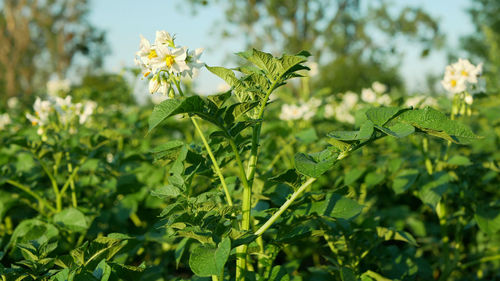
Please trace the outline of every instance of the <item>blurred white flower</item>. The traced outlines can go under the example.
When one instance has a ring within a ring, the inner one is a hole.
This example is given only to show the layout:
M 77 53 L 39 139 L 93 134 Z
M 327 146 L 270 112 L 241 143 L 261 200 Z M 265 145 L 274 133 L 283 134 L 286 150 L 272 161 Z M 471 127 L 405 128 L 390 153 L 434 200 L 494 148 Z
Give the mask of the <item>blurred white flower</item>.
M 354 107 L 357 103 L 359 99 L 358 95 L 355 93 L 351 91 L 349 91 L 344 94 L 342 102 L 343 103 L 349 108 L 350 108 Z
M 309 105 L 307 104 L 298 105 L 292 104 L 284 104 L 283 106 L 282 104 L 281 112 L 279 118 L 282 120 L 286 121 L 303 119 L 304 120 L 308 120 L 312 118 L 315 114 L 315 110 L 311 109 Z
M 53 79 L 49 81 L 48 81 L 46 86 L 47 88 L 47 94 L 50 96 L 55 96 L 67 94 L 70 90 L 71 86 L 71 82 L 67 79 L 60 80 L 58 79 Z
M 113 154 L 109 153 L 106 155 L 106 160 L 108 163 L 112 163 L 114 158 Z
M 418 105 L 426 98 L 423 96 L 415 96 L 408 98 L 405 102 L 405 106 L 416 108 L 418 107 Z
M 338 121 L 347 123 L 351 123 L 351 124 L 355 122 L 355 118 L 354 117 L 350 112 L 350 108 L 348 108 L 345 104 L 341 104 L 335 108 L 335 116 Z
M 5 114 L 0 114 L 0 130 L 4 130 L 7 124 L 8 125 L 12 123 L 10 122 L 12 122 L 8 113 L 3 113 Z
M 364 102 L 369 103 L 374 103 L 376 100 L 376 94 L 373 90 L 368 88 L 364 88 L 363 90 L 362 88 L 361 98 Z
M 203 48 L 198 48 L 193 51 L 189 51 L 187 56 L 186 61 L 188 68 L 188 69 L 183 72 L 184 77 L 186 74 L 192 77 L 196 74 L 198 70 L 204 66 L 204 64 L 200 59 L 201 56 L 204 50 Z
M 151 99 L 153 103 L 154 104 L 156 105 L 168 99 L 168 96 L 159 94 L 153 94 L 152 96 L 151 94 Z
M 374 91 L 379 94 L 385 93 L 387 90 L 387 86 L 377 81 L 376 81 L 372 83 L 372 86 L 371 86 Z
M 308 76 L 313 77 L 317 76 L 319 73 L 319 67 L 318 63 L 309 61 L 309 62 L 306 63 L 306 66 L 310 68 L 309 73 L 308 71 Z
M 387 94 L 385 94 L 377 98 L 377 102 L 378 104 L 388 106 L 392 101 L 391 97 Z
M 311 98 L 307 101 L 307 105 L 312 109 L 316 109 L 321 106 L 322 102 L 323 101 L 317 98 Z
M 328 119 L 329 118 L 333 117 L 335 113 L 334 108 L 331 104 L 327 104 L 324 109 L 324 117 Z
M 12 97 L 7 100 L 7 104 L 8 108 L 13 109 L 17 107 L 19 103 L 19 101 L 17 97 Z
M 469 94 L 467 94 L 464 99 L 465 103 L 469 105 L 472 105 L 473 103 L 473 96 Z
M 222 82 L 218 84 L 216 89 L 218 93 L 219 92 L 226 92 L 230 90 L 232 88 L 227 84 L 228 83 Z
M 79 115 L 79 122 L 80 124 L 84 124 L 89 118 L 97 107 L 97 103 L 93 101 L 88 101 L 84 104 L 83 108 L 83 112 Z

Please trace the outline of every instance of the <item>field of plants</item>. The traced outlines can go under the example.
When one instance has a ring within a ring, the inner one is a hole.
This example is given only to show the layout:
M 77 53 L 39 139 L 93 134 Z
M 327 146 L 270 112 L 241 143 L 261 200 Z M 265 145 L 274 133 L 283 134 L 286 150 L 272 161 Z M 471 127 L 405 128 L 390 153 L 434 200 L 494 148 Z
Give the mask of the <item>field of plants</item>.
M 185 45 L 168 31 L 157 31 L 154 38 L 137 37 L 138 52 L 129 56 L 136 66 L 126 72 L 147 82 L 155 101 L 142 105 L 136 103 L 125 75 L 105 73 L 87 74 L 78 84 L 62 79 L 49 79 L 45 87 L 28 95 L 0 95 L 0 280 L 79 280 L 237 280 L 335 280 L 350 281 L 429 280 L 500 280 L 500 105 L 498 44 L 490 50 L 490 62 L 471 56 L 453 57 L 437 79 L 438 91 L 410 95 L 398 84 L 363 77 L 352 90 L 340 90 L 325 83 L 331 73 L 318 69 L 313 50 L 273 53 L 254 48 L 229 55 L 236 65 L 206 65 L 203 49 Z M 227 85 L 215 94 L 201 95 L 195 90 L 196 74 L 203 69 Z M 8 77 L 0 79 L 0 86 L 7 85 Z

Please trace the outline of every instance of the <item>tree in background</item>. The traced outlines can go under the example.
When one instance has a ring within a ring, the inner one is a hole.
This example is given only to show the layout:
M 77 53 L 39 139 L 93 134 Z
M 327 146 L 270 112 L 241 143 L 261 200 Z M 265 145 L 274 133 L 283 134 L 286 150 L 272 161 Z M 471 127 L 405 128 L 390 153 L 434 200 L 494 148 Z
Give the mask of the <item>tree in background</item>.
M 484 63 L 485 77 L 489 90 L 498 91 L 500 88 L 500 16 L 500 1 L 496 0 L 474 0 L 469 11 L 472 21 L 475 26 L 476 32 L 462 38 L 461 41 L 463 47 L 471 55 L 473 60 Z
M 29 0 L 5 0 L 0 7 L 0 56 L 0 93 L 7 96 L 28 95 L 44 87 L 46 82 L 51 75 L 55 74 L 61 78 L 65 77 L 71 66 L 76 63 L 79 54 L 86 58 L 88 69 L 94 69 L 102 65 L 103 56 L 106 52 L 104 32 L 98 30 L 89 23 L 86 17 L 88 13 L 88 0 L 47 0 L 43 1 Z
M 283 50 L 293 53 L 303 50 L 309 50 L 320 65 L 319 86 L 328 86 L 334 91 L 358 90 L 377 80 L 390 85 L 398 86 L 402 84 L 397 71 L 403 52 L 396 47 L 402 39 L 419 44 L 423 48 L 422 55 L 427 55 L 432 48 L 441 47 L 444 41 L 439 29 L 437 21 L 420 8 L 406 7 L 397 7 L 384 0 L 372 1 L 350 0 L 274 0 L 270 1 L 254 0 L 231 0 L 227 3 L 226 16 L 230 26 L 221 32 L 226 36 L 231 36 L 244 31 L 248 46 L 274 50 Z M 211 5 L 209 1 L 191 0 L 194 4 Z M 236 32 L 232 32 L 234 26 L 240 27 Z

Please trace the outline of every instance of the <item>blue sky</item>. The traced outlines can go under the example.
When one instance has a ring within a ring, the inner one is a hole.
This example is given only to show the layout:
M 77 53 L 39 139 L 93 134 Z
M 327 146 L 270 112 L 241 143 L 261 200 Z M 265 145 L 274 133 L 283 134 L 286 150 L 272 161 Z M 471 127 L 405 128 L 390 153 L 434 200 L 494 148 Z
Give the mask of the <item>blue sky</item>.
M 107 38 L 112 52 L 107 58 L 105 66 L 107 70 L 118 72 L 122 67 L 133 66 L 133 57 L 139 46 L 139 34 L 153 41 L 156 30 L 166 30 L 176 35 L 177 42 L 192 49 L 200 47 L 206 48 L 202 57 L 203 61 L 210 65 L 217 65 L 230 66 L 225 60 L 229 54 L 243 50 L 244 46 L 244 38 L 236 38 L 219 42 L 217 33 L 214 29 L 216 22 L 224 23 L 224 7 L 212 5 L 208 8 L 200 9 L 196 14 L 192 14 L 189 7 L 179 0 L 91 0 L 90 22 L 107 32 Z M 407 5 L 424 7 L 432 16 L 440 18 L 440 27 L 447 37 L 449 49 L 457 48 L 459 37 L 473 31 L 470 19 L 465 10 L 470 4 L 470 0 L 392 0 L 393 4 L 397 6 Z M 405 58 L 401 68 L 401 72 L 410 90 L 418 91 L 425 80 L 426 73 L 442 73 L 447 62 L 446 57 L 446 51 L 432 52 L 430 56 L 425 59 L 419 58 L 419 50 L 408 43 L 402 43 L 405 50 Z M 203 70 L 197 79 L 199 92 L 206 93 L 214 92 L 220 80 Z M 145 83 L 139 83 L 139 91 L 146 91 Z

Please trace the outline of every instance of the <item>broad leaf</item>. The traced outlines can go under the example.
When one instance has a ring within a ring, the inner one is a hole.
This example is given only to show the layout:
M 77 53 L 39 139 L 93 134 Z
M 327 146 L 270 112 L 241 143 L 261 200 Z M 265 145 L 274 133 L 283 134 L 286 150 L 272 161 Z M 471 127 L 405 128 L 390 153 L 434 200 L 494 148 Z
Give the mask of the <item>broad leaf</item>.
M 209 245 L 201 245 L 195 248 L 191 253 L 189 260 L 189 265 L 191 269 L 197 276 L 206 277 L 213 275 L 219 275 L 223 270 L 231 249 L 231 244 L 230 239 L 226 236 L 219 244 L 217 248 Z

